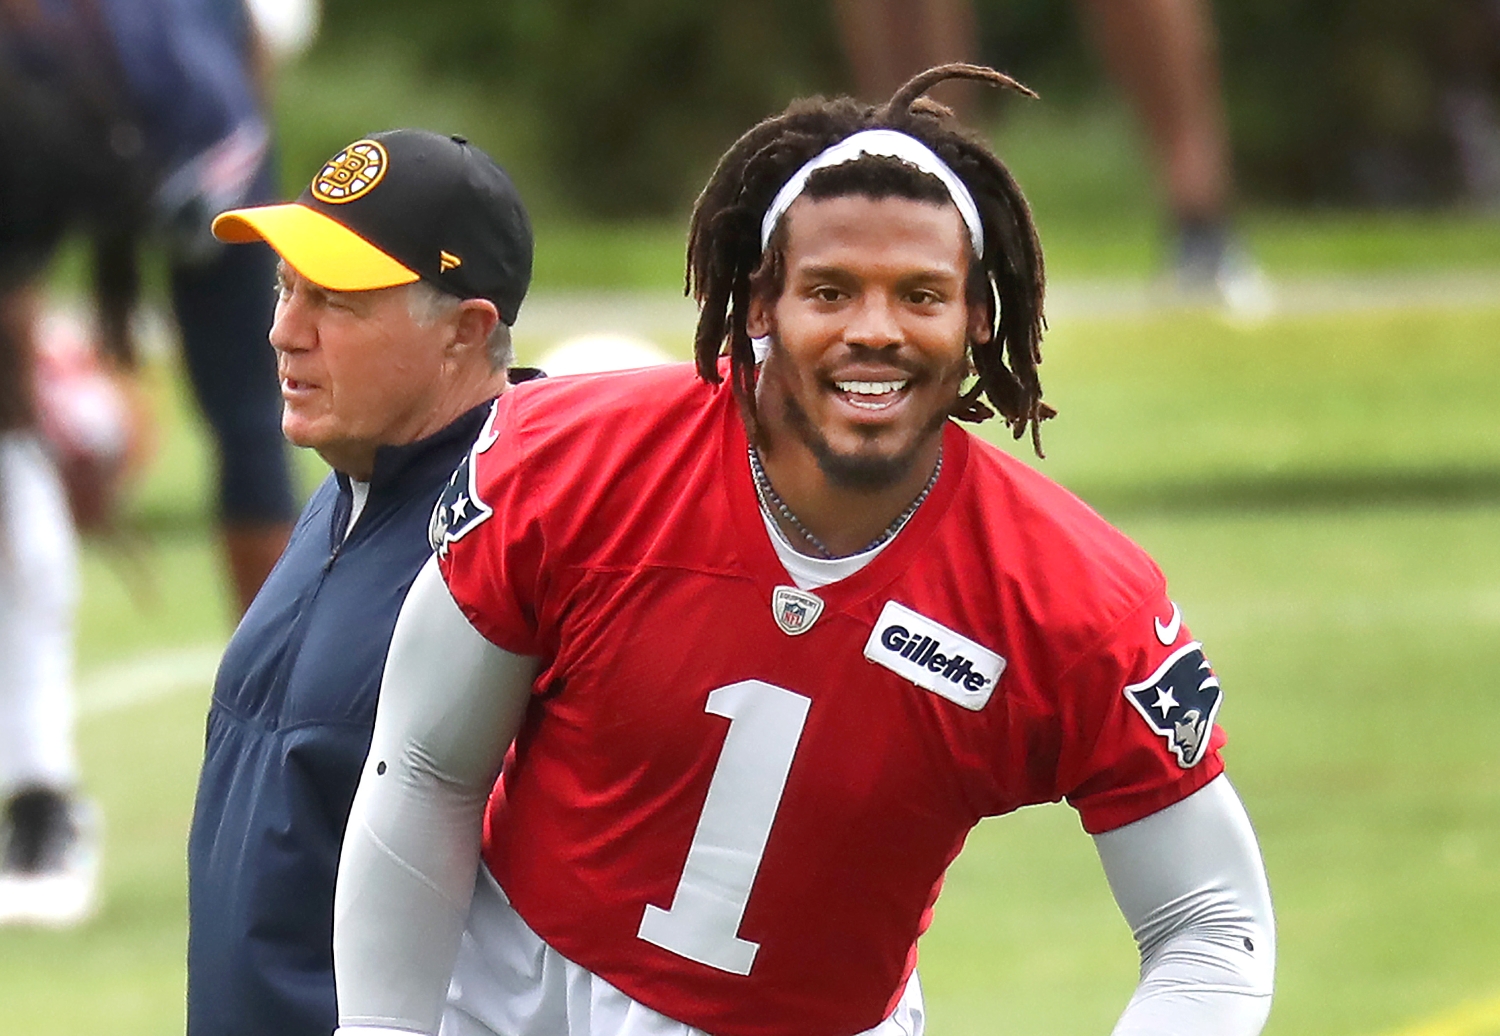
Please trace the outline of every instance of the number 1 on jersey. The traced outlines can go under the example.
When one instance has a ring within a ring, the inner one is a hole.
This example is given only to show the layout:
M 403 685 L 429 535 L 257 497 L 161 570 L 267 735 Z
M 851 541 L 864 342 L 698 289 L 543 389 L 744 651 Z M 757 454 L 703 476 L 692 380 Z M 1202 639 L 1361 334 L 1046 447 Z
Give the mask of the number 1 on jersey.
M 807 697 L 758 680 L 747 680 L 714 690 L 709 694 L 704 711 L 730 719 L 730 725 L 671 906 L 667 911 L 648 903 L 637 936 L 680 956 L 733 974 L 748 975 L 760 944 L 739 938 L 737 934 L 783 792 L 811 702 Z

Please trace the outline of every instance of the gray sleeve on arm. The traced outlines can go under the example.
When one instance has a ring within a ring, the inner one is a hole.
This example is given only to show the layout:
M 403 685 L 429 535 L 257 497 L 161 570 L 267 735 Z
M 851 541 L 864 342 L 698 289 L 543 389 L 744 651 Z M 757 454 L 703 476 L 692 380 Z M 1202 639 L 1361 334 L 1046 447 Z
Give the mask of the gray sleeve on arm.
M 343 843 L 335 897 L 334 960 L 341 1033 L 436 1033 L 477 872 L 483 809 L 528 703 L 537 660 L 502 651 L 476 632 L 451 597 L 432 558 L 421 570 L 398 616 L 385 668 L 372 741 Z
M 1094 840 L 1114 895 L 1135 936 L 1141 955 L 1141 981 L 1114 1031 L 1114 1036 L 1254 1036 L 1260 1032 L 1270 1011 L 1274 975 L 1275 933 L 1270 895 L 1256 838 L 1241 802 L 1225 776 L 1220 776 L 1187 798 L 1137 822 L 1097 836 Z

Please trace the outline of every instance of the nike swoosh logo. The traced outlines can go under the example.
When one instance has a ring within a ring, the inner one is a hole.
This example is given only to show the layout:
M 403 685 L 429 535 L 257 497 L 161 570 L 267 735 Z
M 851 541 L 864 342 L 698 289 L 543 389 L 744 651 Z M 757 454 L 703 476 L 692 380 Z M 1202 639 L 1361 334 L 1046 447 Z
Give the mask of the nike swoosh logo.
M 1179 634 L 1182 622 L 1181 610 L 1174 602 L 1171 616 L 1167 623 L 1163 624 L 1160 618 L 1153 617 L 1155 633 L 1159 641 L 1165 646 L 1171 646 L 1176 640 Z

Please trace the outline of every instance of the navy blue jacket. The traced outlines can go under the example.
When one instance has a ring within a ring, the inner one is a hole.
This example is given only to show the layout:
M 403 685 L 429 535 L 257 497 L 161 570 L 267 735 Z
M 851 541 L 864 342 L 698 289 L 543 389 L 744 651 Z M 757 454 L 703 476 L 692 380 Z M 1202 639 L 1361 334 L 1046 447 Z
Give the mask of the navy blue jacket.
M 448 478 L 476 438 L 489 409 L 478 407 L 427 440 L 378 450 L 365 508 L 344 540 L 352 499 L 347 478 L 330 475 L 307 504 L 286 551 L 244 617 L 227 648 L 216 678 L 189 846 L 188 1035 L 201 1036 L 329 1036 L 337 1022 L 332 966 L 332 898 L 342 837 L 371 734 L 381 675 L 397 613 L 420 567 L 429 558 L 428 519 Z

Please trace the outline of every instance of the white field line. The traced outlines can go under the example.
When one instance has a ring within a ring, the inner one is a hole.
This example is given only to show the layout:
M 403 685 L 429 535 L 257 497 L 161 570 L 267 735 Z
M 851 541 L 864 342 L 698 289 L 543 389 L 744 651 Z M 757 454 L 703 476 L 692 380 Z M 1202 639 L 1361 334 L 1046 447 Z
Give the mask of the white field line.
M 1258 325 L 1284 318 L 1409 308 L 1456 309 L 1500 307 L 1500 269 L 1354 276 L 1298 276 L 1269 281 L 1269 306 L 1252 314 L 1237 314 L 1184 300 L 1158 283 L 1140 279 L 1114 278 L 1053 281 L 1047 287 L 1046 312 L 1054 328 L 1060 320 L 1140 317 L 1168 311 L 1218 311 L 1233 325 Z M 529 295 L 514 331 L 521 360 L 529 363 L 564 339 L 591 334 L 617 334 L 643 338 L 664 346 L 684 360 L 698 316 L 695 303 L 672 290 L 606 290 L 541 291 Z M 136 337 L 149 358 L 170 354 L 176 333 L 164 312 L 144 307 L 137 316 Z
M 1206 599 L 1194 602 L 1189 611 L 1185 608 L 1190 627 L 1196 619 L 1198 629 L 1212 628 L 1218 633 L 1261 633 L 1286 630 L 1307 631 L 1330 630 L 1358 632 L 1389 628 L 1438 627 L 1500 627 L 1500 588 L 1381 597 L 1361 595 L 1335 599 L 1307 600 L 1292 595 L 1243 598 L 1234 601 Z
M 1390 1032 L 1386 1036 L 1492 1036 L 1500 1031 L 1500 997 L 1486 1001 L 1469 1003 L 1409 1027 Z
M 1388 310 L 1398 308 L 1466 309 L 1500 307 L 1500 269 L 1358 276 L 1296 276 L 1270 282 L 1270 308 L 1249 321 L 1225 314 L 1231 322 L 1266 322 L 1280 318 Z M 694 302 L 672 291 L 542 291 L 528 297 L 514 332 L 530 358 L 557 342 L 576 335 L 602 333 L 630 334 L 665 344 L 689 341 L 698 316 Z M 1048 285 L 1046 309 L 1054 327 L 1059 319 L 1115 318 L 1197 308 L 1148 280 L 1095 279 L 1054 282 Z
M 1266 597 L 1224 601 L 1203 600 L 1193 604 L 1191 618 L 1196 618 L 1202 628 L 1213 628 L 1219 635 L 1247 633 L 1288 628 L 1300 629 L 1331 628 L 1353 630 L 1423 626 L 1500 626 L 1500 589 L 1384 598 L 1356 597 L 1311 603 L 1292 597 Z M 209 692 L 225 645 L 215 642 L 149 652 L 100 666 L 83 674 L 78 681 L 78 710 L 81 718 L 103 716 L 189 691 Z
M 78 713 L 80 718 L 89 719 L 108 715 L 189 691 L 203 691 L 205 702 L 224 648 L 224 644 L 202 644 L 150 652 L 93 669 L 83 675 L 78 682 Z
M 1500 305 L 1500 270 L 1481 270 L 1356 276 L 1301 276 L 1268 282 L 1269 296 L 1266 311 L 1241 315 L 1240 322 L 1258 323 L 1283 318 L 1415 308 L 1434 309 L 1494 308 Z M 1196 308 L 1161 285 L 1142 281 L 1116 280 L 1064 281 L 1048 287 L 1047 308 L 1051 317 L 1085 317 L 1104 318 Z M 1235 321 L 1235 314 L 1226 313 L 1226 318 Z

